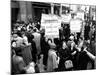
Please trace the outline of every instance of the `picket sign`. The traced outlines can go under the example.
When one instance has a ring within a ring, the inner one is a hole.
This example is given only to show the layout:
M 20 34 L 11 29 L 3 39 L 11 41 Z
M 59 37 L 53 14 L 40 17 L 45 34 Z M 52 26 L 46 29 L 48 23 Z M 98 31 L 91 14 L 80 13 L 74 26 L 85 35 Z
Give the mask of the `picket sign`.
M 42 14 L 41 25 L 43 29 L 44 27 L 45 31 L 45 37 L 48 38 L 59 38 L 59 28 L 61 25 L 61 21 L 60 21 L 58 16 L 49 14 L 48 15 L 46 14 Z
M 84 12 L 79 11 L 77 12 L 76 13 L 75 19 L 79 18 L 80 19 L 84 20 Z
M 71 19 L 71 14 L 67 14 L 65 15 L 61 15 L 61 22 L 64 23 L 69 23 Z
M 70 22 L 70 27 L 71 33 L 76 32 L 80 32 L 82 27 L 82 22 L 84 22 L 80 19 L 72 19 Z

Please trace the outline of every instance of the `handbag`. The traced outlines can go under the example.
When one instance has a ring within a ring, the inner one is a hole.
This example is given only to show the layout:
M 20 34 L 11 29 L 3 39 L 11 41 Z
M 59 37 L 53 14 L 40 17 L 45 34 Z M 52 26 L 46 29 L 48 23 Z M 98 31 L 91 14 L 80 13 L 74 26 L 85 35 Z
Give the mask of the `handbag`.
M 73 62 L 70 60 L 66 60 L 65 63 L 65 68 L 68 69 L 73 68 Z

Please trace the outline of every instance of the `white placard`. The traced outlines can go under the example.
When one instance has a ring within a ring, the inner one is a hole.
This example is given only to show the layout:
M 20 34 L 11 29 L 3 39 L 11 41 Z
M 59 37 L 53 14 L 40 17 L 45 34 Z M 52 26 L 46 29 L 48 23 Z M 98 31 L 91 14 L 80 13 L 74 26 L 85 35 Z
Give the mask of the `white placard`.
M 70 21 L 70 26 L 71 32 L 80 32 L 81 30 L 82 24 L 82 20 L 78 19 L 74 19 Z
M 58 16 L 54 15 L 52 15 L 42 14 L 41 25 L 44 29 L 45 27 L 45 36 L 48 37 L 55 38 L 59 38 L 59 28 L 61 25 L 61 20 L 60 22 Z
M 76 12 L 77 15 L 75 16 L 76 20 L 78 18 L 84 20 L 84 12 Z

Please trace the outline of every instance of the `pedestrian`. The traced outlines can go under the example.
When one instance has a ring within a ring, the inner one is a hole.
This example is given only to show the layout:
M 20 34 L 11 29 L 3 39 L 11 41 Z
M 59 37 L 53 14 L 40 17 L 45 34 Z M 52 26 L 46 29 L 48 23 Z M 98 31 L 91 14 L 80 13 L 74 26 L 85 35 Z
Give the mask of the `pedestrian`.
M 64 71 L 69 70 L 74 66 L 72 64 L 67 66 L 68 68 L 66 68 L 65 62 L 68 60 L 72 60 L 71 52 L 67 45 L 65 41 L 63 41 L 62 44 L 62 46 L 59 51 L 59 55 L 60 59 L 58 69 L 60 71 Z M 68 67 L 68 66 L 69 66 L 70 67 Z
M 57 55 L 55 50 L 56 46 L 54 43 L 52 43 L 50 44 L 50 48 L 48 54 L 47 69 L 47 72 L 53 72 L 58 68 L 58 64 Z
M 11 58 L 12 62 L 12 73 L 15 74 L 25 74 L 26 72 L 26 68 L 25 70 L 26 65 L 22 57 L 22 54 L 21 53 L 14 50 L 14 53 L 12 55 L 12 60 Z
M 31 34 L 34 36 L 33 42 L 34 41 L 36 45 L 37 55 L 38 56 L 41 52 L 41 43 L 40 45 L 41 38 L 41 34 L 36 31 L 36 29 L 34 29 L 34 33 Z

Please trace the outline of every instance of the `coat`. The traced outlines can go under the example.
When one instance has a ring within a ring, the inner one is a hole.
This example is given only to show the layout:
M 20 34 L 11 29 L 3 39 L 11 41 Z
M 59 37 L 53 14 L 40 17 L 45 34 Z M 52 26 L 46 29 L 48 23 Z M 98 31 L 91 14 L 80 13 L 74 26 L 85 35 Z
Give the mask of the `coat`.
M 37 53 L 38 54 L 40 54 L 41 50 L 40 39 L 41 39 L 41 35 L 38 33 L 36 32 L 32 34 L 34 37 L 34 41 L 36 45 Z
M 48 53 L 48 57 L 47 66 L 47 71 L 49 72 L 53 72 L 54 70 L 54 69 L 58 68 L 57 57 L 55 50 L 51 49 L 50 49 Z
M 12 73 L 16 74 L 20 74 L 22 71 L 26 66 L 26 65 L 22 57 L 14 55 L 12 58 L 12 66 L 11 70 L 12 68 Z
M 59 61 L 58 70 L 61 71 L 65 71 L 66 70 L 65 65 L 66 64 L 64 64 L 66 60 L 72 60 L 71 52 L 68 48 L 64 49 L 60 48 L 62 49 L 59 49 L 60 63 Z

